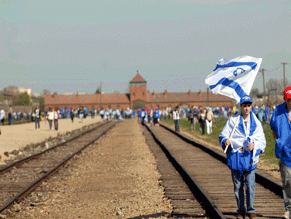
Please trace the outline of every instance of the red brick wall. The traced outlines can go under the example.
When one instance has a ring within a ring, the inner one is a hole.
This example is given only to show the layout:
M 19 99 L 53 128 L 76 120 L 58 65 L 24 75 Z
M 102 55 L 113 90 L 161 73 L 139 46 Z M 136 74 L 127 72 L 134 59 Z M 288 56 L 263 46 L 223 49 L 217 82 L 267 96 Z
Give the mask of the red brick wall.
M 118 104 L 102 103 L 102 108 L 105 109 L 110 109 L 108 108 L 115 109 L 120 109 L 127 110 L 128 107 L 130 107 L 130 104 L 125 103 L 123 104 Z M 95 109 L 99 110 L 100 108 L 99 104 L 98 107 Z
M 142 87 L 131 87 L 130 90 L 130 107 L 132 110 L 133 106 L 133 102 L 136 100 L 141 100 L 145 102 L 145 103 L 147 102 L 146 95 L 147 94 L 146 91 L 146 86 Z
M 51 106 L 54 110 L 56 108 L 60 109 L 65 108 L 69 109 L 73 108 L 75 109 L 81 107 L 85 107 L 89 110 L 91 110 L 93 106 L 94 108 L 95 109 L 99 111 L 100 109 L 100 105 L 99 103 L 97 104 L 84 104 L 80 105 L 76 104 L 71 104 L 61 105 L 63 104 L 55 105 L 46 105 L 45 108 L 46 112 Z M 127 110 L 128 107 L 130 107 L 130 104 L 126 103 L 122 104 L 117 104 L 103 103 L 102 106 L 103 109 L 110 109 L 108 108 L 115 109 L 120 109 Z

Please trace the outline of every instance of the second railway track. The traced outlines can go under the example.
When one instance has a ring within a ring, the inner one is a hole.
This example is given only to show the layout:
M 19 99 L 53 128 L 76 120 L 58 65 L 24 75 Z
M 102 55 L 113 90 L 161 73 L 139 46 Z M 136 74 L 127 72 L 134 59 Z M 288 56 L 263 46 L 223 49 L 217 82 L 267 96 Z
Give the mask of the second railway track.
M 55 172 L 71 158 L 80 152 L 85 148 L 104 134 L 116 124 L 116 122 L 108 122 L 97 126 L 85 133 L 73 138 L 68 141 L 40 153 L 16 162 L 0 170 L 0 212 L 1 212 L 10 207 L 14 203 L 19 201 L 33 190 L 43 181 Z
M 195 142 L 185 141 L 185 137 L 178 134 L 165 127 L 147 127 L 155 138 L 156 142 L 166 149 L 174 161 L 181 165 L 183 173 L 180 172 L 181 168 L 177 169 L 187 183 L 194 196 L 205 210 L 204 214 L 200 209 L 195 216 L 194 210 L 191 210 L 192 214 L 187 214 L 187 210 L 189 213 L 189 207 L 183 212 L 183 210 L 180 211 L 181 215 L 195 217 L 206 216 L 210 218 L 236 218 L 236 213 L 237 209 L 236 202 L 233 190 L 233 183 L 231 177 L 230 171 L 225 163 L 209 154 L 204 150 L 201 149 Z M 259 174 L 256 176 L 256 191 L 254 205 L 257 211 L 257 218 L 281 218 L 285 211 L 283 200 L 280 193 L 281 187 L 279 185 Z M 174 209 L 179 209 L 179 201 L 175 200 L 174 199 L 173 204 Z M 201 190 L 193 189 L 193 183 L 191 180 L 195 181 Z M 168 183 L 164 183 L 166 193 L 171 190 Z M 172 182 L 174 178 L 172 175 L 167 178 L 162 176 L 161 180 L 167 181 L 172 177 Z M 205 204 L 205 198 L 200 196 L 201 191 L 206 193 L 207 199 Z M 184 187 L 184 183 L 180 183 L 180 187 Z M 193 198 L 188 197 L 188 202 Z M 210 206 L 216 209 L 210 209 Z M 176 183 L 175 187 L 179 187 Z M 180 190 L 182 196 L 183 191 Z M 212 151 L 211 153 L 216 153 Z

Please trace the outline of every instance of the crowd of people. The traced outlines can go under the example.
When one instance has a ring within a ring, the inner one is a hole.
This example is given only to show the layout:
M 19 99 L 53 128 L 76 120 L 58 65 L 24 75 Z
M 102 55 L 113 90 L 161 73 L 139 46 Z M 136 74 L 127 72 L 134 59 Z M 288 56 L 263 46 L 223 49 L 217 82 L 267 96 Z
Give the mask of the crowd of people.
M 58 131 L 59 119 L 66 119 L 66 118 L 70 119 L 73 123 L 75 118 L 78 118 L 81 124 L 85 118 L 89 117 L 93 118 L 98 115 L 100 115 L 102 119 L 109 120 L 114 119 L 118 120 L 130 118 L 135 118 L 137 111 L 132 111 L 129 107 L 127 110 L 117 109 L 105 109 L 97 110 L 92 107 L 90 111 L 86 107 L 72 108 L 62 108 L 62 109 L 50 107 L 47 111 L 41 111 L 37 105 L 35 109 L 30 112 L 13 112 L 11 105 L 6 113 L 3 107 L 0 112 L 0 119 L 1 125 L 4 125 L 6 119 L 7 120 L 6 124 L 11 125 L 14 123 L 12 122 L 19 123 L 20 121 L 27 122 L 35 122 L 35 129 L 40 129 L 40 121 L 48 122 L 50 131 L 54 126 L 54 130 Z M 1 128 L 0 133 L 1 135 Z
M 153 113 L 158 110 L 159 114 L 156 119 L 162 119 L 166 120 L 169 119 L 173 119 L 175 123 L 175 130 L 179 132 L 179 119 L 186 119 L 190 122 L 191 128 L 194 131 L 198 122 L 199 126 L 200 134 L 204 135 L 205 133 L 212 134 L 212 127 L 213 123 L 217 117 L 222 117 L 226 119 L 238 113 L 240 108 L 235 105 L 232 107 L 201 107 L 203 106 L 182 107 L 178 106 L 173 109 L 171 107 L 165 108 L 162 107 L 161 110 L 152 107 L 146 108 L 142 108 L 138 113 L 142 123 L 148 123 L 152 125 L 154 118 Z M 259 121 L 262 122 L 264 121 L 270 123 L 271 118 L 274 110 L 277 106 L 256 106 L 256 105 L 252 107 L 252 111 Z

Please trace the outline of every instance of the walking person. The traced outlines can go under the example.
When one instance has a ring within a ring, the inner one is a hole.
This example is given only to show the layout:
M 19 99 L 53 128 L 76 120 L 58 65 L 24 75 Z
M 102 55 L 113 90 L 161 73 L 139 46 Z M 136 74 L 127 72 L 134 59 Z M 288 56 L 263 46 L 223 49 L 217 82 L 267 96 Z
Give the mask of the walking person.
M 145 123 L 145 119 L 147 115 L 146 111 L 145 110 L 143 106 L 142 109 L 140 113 L 141 124 L 144 125 Z
M 206 116 L 205 112 L 203 108 L 201 108 L 198 118 L 198 120 L 200 124 L 200 130 L 202 135 L 206 134 L 205 133 L 205 122 Z
M 8 111 L 8 124 L 11 125 L 12 125 L 13 117 L 13 109 L 11 105 L 10 104 Z
M 34 111 L 35 123 L 35 129 L 39 128 L 40 130 L 40 119 L 41 111 L 40 111 L 38 106 L 37 105 Z
M 3 127 L 4 124 L 5 116 L 5 112 L 3 108 L 0 112 L 0 122 Z M 0 136 L 1 134 L 1 128 L 0 130 Z
M 199 129 L 201 134 L 202 132 L 202 127 L 201 122 L 199 118 L 201 118 L 199 116 L 202 111 L 203 107 L 202 109 L 202 106 L 199 106 L 197 112 L 197 120 L 199 124 Z
M 159 107 L 156 107 L 154 113 L 153 111 L 154 122 L 154 126 L 159 126 L 160 117 L 161 115 L 160 116 L 160 112 L 158 108 Z
M 48 112 L 47 113 L 47 120 L 49 124 L 49 128 L 51 132 L 52 124 L 52 123 L 54 119 L 54 112 L 53 112 L 51 107 L 50 107 Z
M 83 123 L 84 112 L 84 108 L 82 107 L 80 107 L 79 113 L 79 117 L 80 119 L 79 123 Z
M 153 110 L 151 107 L 148 113 L 148 121 L 151 127 L 152 125 L 153 127 Z
M 196 124 L 197 120 L 198 112 L 196 107 L 194 106 L 192 106 L 191 115 L 190 120 L 191 118 L 191 130 L 195 131 Z
M 91 118 L 93 119 L 95 116 L 95 112 L 94 107 L 92 107 L 91 112 Z
M 227 164 L 230 169 L 234 186 L 234 191 L 237 203 L 237 218 L 241 219 L 245 218 L 246 213 L 248 213 L 251 219 L 256 219 L 256 209 L 254 208 L 255 186 L 255 171 L 259 158 L 259 154 L 264 152 L 266 145 L 266 141 L 263 129 L 261 123 L 251 110 L 252 104 L 252 100 L 250 96 L 245 96 L 240 100 L 241 113 L 233 115 L 227 122 L 219 136 L 219 141 L 224 151 L 227 146 Z M 246 190 L 246 196 L 247 208 L 245 208 L 244 185 Z
M 58 129 L 58 123 L 59 115 L 58 110 L 56 107 L 54 113 L 53 111 L 54 119 L 54 126 L 56 132 Z
M 190 121 L 191 125 L 191 131 L 193 131 L 195 127 L 193 127 L 193 116 L 194 106 L 192 106 L 191 109 L 188 114 L 188 121 Z
M 180 114 L 179 108 L 177 105 L 174 111 L 173 109 L 173 118 L 175 125 L 175 130 L 176 132 L 180 132 L 179 120 L 180 118 L 179 114 Z
M 71 108 L 71 112 L 70 116 L 72 123 L 74 122 L 74 118 L 75 110 L 74 108 Z
M 283 186 L 283 197 L 286 211 L 283 218 L 290 218 L 291 204 L 291 147 L 290 143 L 291 129 L 291 86 L 287 86 L 284 91 L 284 98 L 285 102 L 277 106 L 274 111 L 272 117 L 270 121 L 270 127 L 272 131 L 273 137 L 275 141 L 275 152 L 276 156 L 279 160 L 279 167 L 281 175 L 281 178 Z M 289 139 L 289 144 L 288 142 Z
M 208 135 L 212 134 L 212 130 L 213 122 L 215 122 L 214 115 L 212 111 L 212 110 L 209 109 L 209 106 L 206 111 L 207 111 L 206 114 L 206 127 L 207 133 Z

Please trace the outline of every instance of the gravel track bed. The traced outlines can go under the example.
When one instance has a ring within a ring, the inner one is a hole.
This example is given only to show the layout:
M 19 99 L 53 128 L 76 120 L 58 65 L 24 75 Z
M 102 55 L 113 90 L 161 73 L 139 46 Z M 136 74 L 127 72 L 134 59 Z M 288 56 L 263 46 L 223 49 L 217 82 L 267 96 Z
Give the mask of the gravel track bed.
M 24 201 L 3 213 L 2 218 L 101 218 L 126 218 L 130 219 L 145 218 L 166 218 L 172 213 L 172 206 L 164 194 L 164 189 L 159 183 L 160 175 L 156 167 L 157 163 L 146 143 L 140 127 L 136 120 L 126 120 L 119 123 L 104 136 L 90 146 L 81 154 L 77 156 L 55 175 L 31 194 Z

